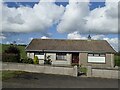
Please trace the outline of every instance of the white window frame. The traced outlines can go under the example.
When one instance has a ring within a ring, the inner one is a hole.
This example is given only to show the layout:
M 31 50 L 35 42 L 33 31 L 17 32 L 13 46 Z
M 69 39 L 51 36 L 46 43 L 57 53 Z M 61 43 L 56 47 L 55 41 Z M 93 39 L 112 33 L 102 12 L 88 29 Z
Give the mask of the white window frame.
M 104 53 L 88 53 L 88 63 L 104 63 L 105 65 L 106 61 L 106 57 Z

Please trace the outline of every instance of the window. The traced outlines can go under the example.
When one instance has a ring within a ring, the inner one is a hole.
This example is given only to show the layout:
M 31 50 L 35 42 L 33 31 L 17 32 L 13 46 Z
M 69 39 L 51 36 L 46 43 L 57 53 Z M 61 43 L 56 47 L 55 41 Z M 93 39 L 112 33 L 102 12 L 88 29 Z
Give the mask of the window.
M 89 53 L 88 56 L 99 57 L 105 57 L 105 54 L 103 53 Z
M 36 52 L 35 55 L 44 55 L 44 53 L 40 52 Z
M 40 52 L 37 52 L 36 51 L 35 56 L 37 56 L 39 60 L 44 60 L 44 56 L 45 58 L 44 53 Z
M 105 63 L 105 54 L 103 53 L 89 53 L 88 56 L 88 62 L 93 63 Z
M 100 54 L 101 57 L 105 57 L 105 54 Z
M 56 60 L 66 60 L 66 53 L 56 53 Z

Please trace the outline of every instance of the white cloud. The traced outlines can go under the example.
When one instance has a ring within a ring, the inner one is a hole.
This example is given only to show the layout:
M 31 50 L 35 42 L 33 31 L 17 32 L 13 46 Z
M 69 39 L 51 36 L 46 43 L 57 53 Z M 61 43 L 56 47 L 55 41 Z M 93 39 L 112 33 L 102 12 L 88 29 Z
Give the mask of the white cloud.
M 66 9 L 64 14 L 61 19 L 61 22 L 58 24 L 57 29 L 58 32 L 62 33 L 66 32 L 69 33 L 73 32 L 77 30 L 78 31 L 82 31 L 84 28 L 86 21 L 84 18 L 87 14 L 88 16 L 89 11 L 88 2 L 70 2 L 69 5 L 66 6 Z
M 101 33 L 99 34 L 108 33 L 117 33 L 118 31 L 118 7 L 117 5 L 118 3 L 106 1 L 106 6 L 101 8 L 97 8 L 91 11 L 89 9 L 89 2 L 79 2 L 79 0 L 75 2 L 72 0 L 70 0 L 69 4 L 64 8 L 63 6 L 57 6 L 57 5 L 53 3 L 56 0 L 51 0 L 52 2 L 44 2 L 44 0 L 43 0 L 38 4 L 36 4 L 33 8 L 27 7 L 22 6 L 18 8 L 8 8 L 8 7 L 4 5 L 3 8 L 3 10 L 0 10 L 1 11 L 3 11 L 2 26 L 4 27 L 2 28 L 3 32 L 28 32 L 39 31 L 42 33 L 46 33 L 49 27 L 50 27 L 55 24 L 59 23 L 57 27 L 57 31 L 61 33 L 70 33 L 76 31 L 77 31 L 80 33 L 88 33 L 90 29 L 91 33 Z M 58 20 L 61 19 L 60 21 Z M 65 13 L 64 11 L 65 9 Z M 43 2 L 45 3 L 42 3 Z
M 7 40 L 6 44 L 10 44 L 9 40 L 8 42 Z
M 118 33 L 118 3 L 112 2 L 106 2 L 106 6 L 101 8 L 97 8 L 91 11 L 89 16 L 87 18 L 88 21 L 86 25 L 86 28 L 91 30 L 92 33 L 98 33 L 96 34 L 101 33 L 105 33 L 103 34 L 108 33 Z
M 106 36 L 102 35 L 95 35 L 91 37 L 93 40 L 101 40 Z
M 72 33 L 70 33 L 67 35 L 67 39 L 87 39 L 87 38 L 82 36 L 76 31 Z
M 7 38 L 3 35 L 5 34 L 0 33 L 0 40 L 3 40 Z
M 35 4 L 36 5 L 32 8 L 30 7 L 26 7 L 22 6 L 18 8 L 10 8 L 4 5 L 3 7 L 3 11 L 2 16 L 3 14 L 2 24 L 3 28 L 3 32 L 31 32 L 35 31 L 46 32 L 49 27 L 51 27 L 51 26 L 59 21 L 59 19 L 63 13 L 64 11 L 64 7 L 62 6 L 58 6 L 53 3 L 49 3 L 45 2 L 47 3 L 43 3 Z
M 49 39 L 49 37 L 43 36 L 42 35 L 41 39 Z
M 30 41 L 34 38 L 32 37 L 28 39 L 30 40 Z
M 80 2 L 78 3 L 71 3 L 68 5 L 67 5 L 64 15 L 63 15 L 61 20 L 57 27 L 57 31 L 61 33 L 70 33 L 76 31 L 77 31 L 81 33 L 88 33 L 89 31 L 93 34 L 103 34 L 110 33 L 110 34 L 114 33 L 118 33 L 118 3 L 116 2 L 106 2 L 106 6 L 105 7 L 97 8 L 91 11 L 90 12 L 88 3 L 84 2 Z

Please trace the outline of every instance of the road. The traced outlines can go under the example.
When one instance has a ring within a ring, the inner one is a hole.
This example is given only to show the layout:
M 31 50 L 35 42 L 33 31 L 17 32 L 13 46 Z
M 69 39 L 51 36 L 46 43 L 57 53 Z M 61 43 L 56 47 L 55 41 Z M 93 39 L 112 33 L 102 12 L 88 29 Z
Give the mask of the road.
M 118 86 L 118 80 L 116 79 L 110 79 L 94 78 L 78 77 L 65 76 L 57 75 L 50 75 L 44 74 L 28 73 L 24 73 L 26 74 L 16 76 L 16 77 L 3 81 L 2 86 L 4 88 L 117 88 Z

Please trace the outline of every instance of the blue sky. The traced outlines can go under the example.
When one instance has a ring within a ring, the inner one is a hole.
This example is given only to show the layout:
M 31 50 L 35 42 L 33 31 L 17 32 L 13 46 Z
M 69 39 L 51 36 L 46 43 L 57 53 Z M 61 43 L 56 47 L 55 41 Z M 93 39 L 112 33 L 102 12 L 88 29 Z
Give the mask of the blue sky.
M 40 4 L 40 2 L 5 2 L 3 5 L 3 17 L 2 21 L 3 27 L 2 34 L 1 32 L 2 43 L 7 43 L 7 44 L 11 43 L 15 41 L 19 44 L 27 44 L 34 38 L 40 38 L 44 39 L 48 38 L 57 39 L 87 39 L 88 34 L 91 34 L 91 37 L 96 40 L 97 39 L 106 40 L 111 44 L 114 49 L 118 49 L 116 47 L 118 43 L 117 40 L 118 36 L 116 28 L 117 28 L 115 23 L 115 25 L 111 22 L 115 22 L 116 18 L 115 19 L 113 18 L 108 21 L 111 23 L 107 23 L 107 18 L 110 16 L 115 15 L 110 12 L 111 10 L 111 4 L 106 4 L 106 2 L 92 2 L 81 4 L 76 3 L 72 4 L 68 2 L 57 2 L 50 4 Z M 107 11 L 109 12 L 105 12 L 102 14 L 103 11 Z M 111 29 L 111 25 L 112 23 L 113 27 Z M 104 21 L 105 19 L 105 25 L 104 23 L 103 25 Z M 86 20 L 86 16 L 87 18 L 87 23 Z M 116 8 L 115 6 L 112 8 Z M 105 15 L 109 14 L 108 15 L 108 16 Z M 85 22 L 86 24 L 83 23 Z

